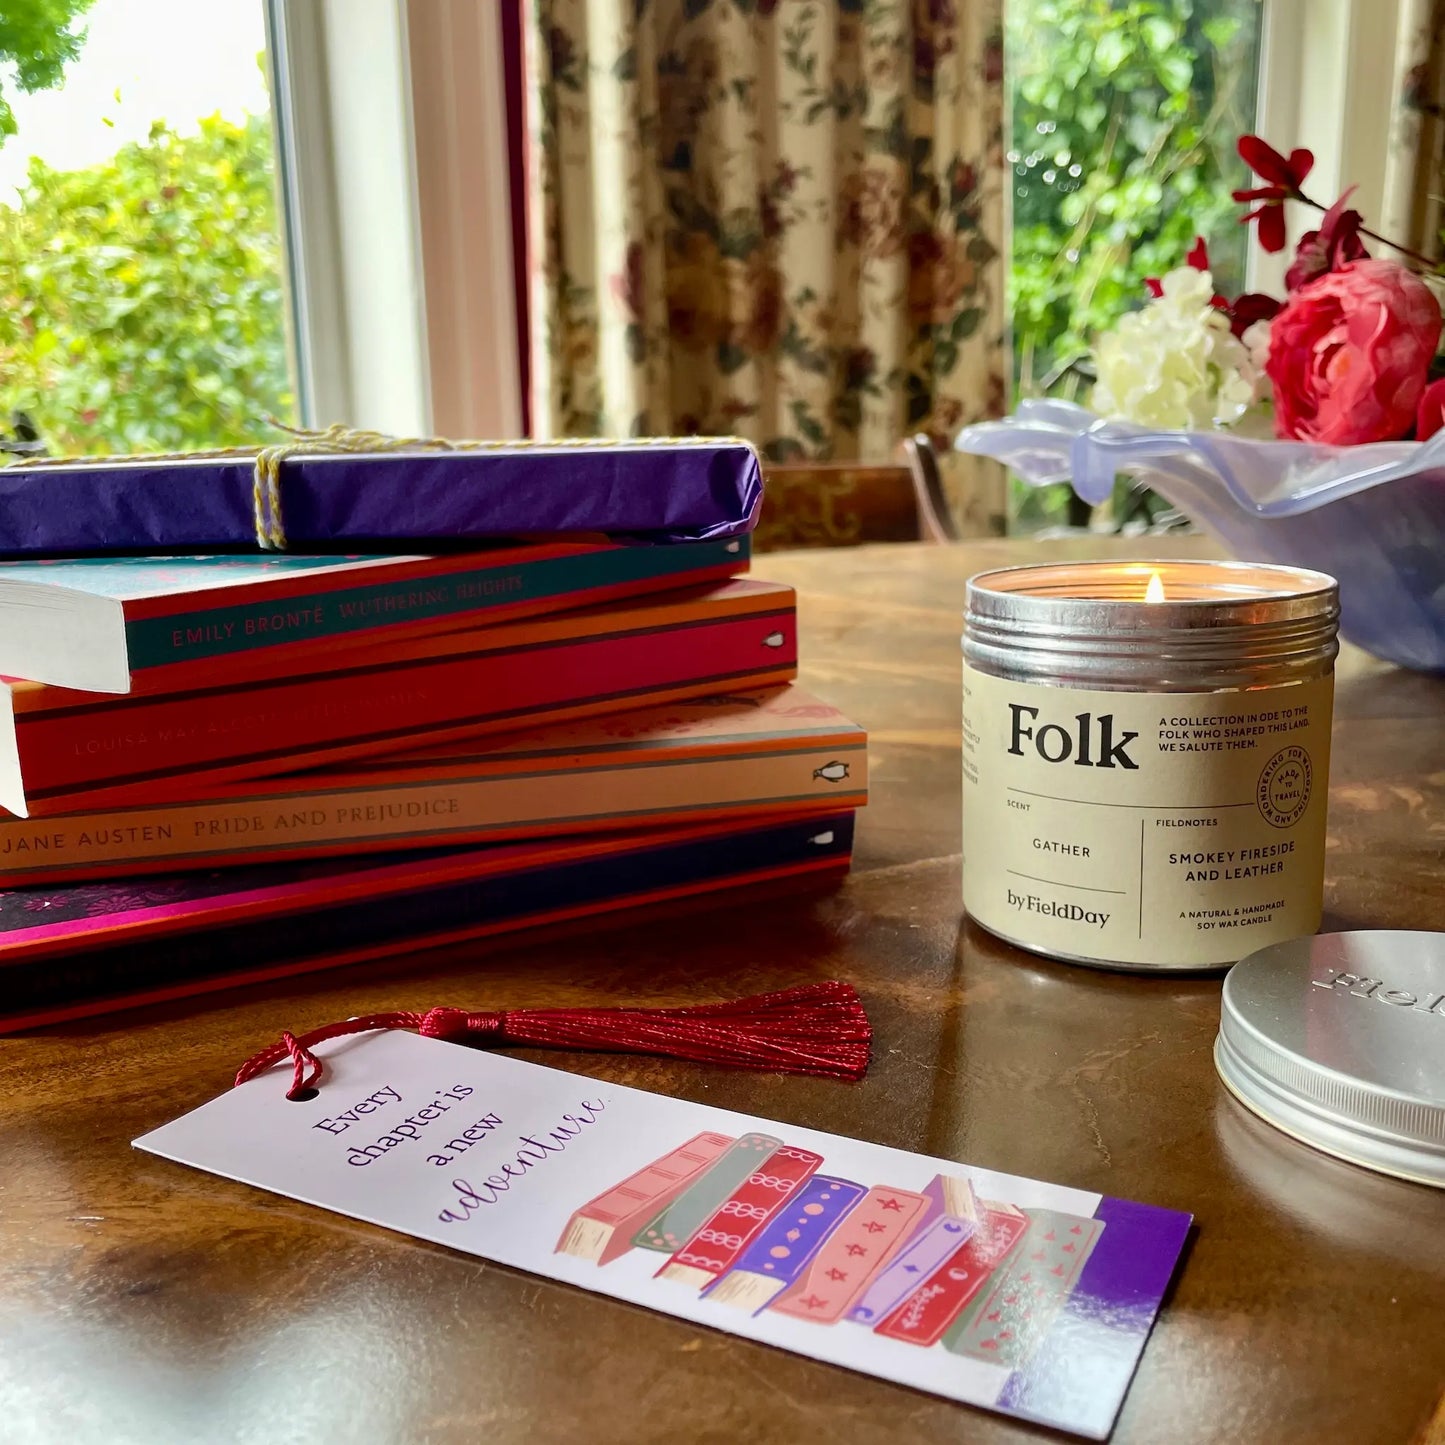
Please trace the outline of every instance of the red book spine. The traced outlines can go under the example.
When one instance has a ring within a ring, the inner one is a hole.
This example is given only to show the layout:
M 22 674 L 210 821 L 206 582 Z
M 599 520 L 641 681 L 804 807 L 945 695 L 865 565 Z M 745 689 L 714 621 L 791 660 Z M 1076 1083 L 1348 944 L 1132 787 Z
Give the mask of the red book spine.
M 935 1344 L 988 1280 L 993 1270 L 1002 1262 L 1024 1234 L 1028 1221 L 1019 1211 L 986 1209 L 984 1221 L 973 1236 L 873 1328 L 876 1334 L 923 1346 Z
M 674 1280 L 701 1288 L 731 1268 L 767 1223 L 822 1165 L 822 1157 L 810 1151 L 784 1146 L 770 1155 L 764 1170 L 750 1175 L 658 1272 L 656 1277 Z
M 632 1247 L 633 1235 L 659 1211 L 671 1203 L 735 1141 L 731 1137 L 709 1132 L 700 1134 L 592 1200 L 573 1213 L 554 1251 L 594 1260 L 600 1267 L 623 1255 Z
M 98 803 L 182 796 L 201 777 L 208 782 L 299 769 L 454 737 L 506 730 L 532 720 L 622 709 L 648 702 L 788 680 L 796 669 L 795 632 L 791 609 L 617 635 L 586 637 L 542 646 L 454 655 L 237 690 L 215 689 L 170 699 L 136 698 L 19 715 L 15 733 L 32 816 Z

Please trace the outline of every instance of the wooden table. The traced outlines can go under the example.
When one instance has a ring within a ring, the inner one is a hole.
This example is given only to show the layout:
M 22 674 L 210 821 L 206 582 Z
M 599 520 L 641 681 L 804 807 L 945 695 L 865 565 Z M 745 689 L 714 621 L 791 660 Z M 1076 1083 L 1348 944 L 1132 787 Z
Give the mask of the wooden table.
M 1338 1163 L 1282 1136 L 1240 1108 L 1217 1083 L 1210 1056 L 1219 1013 L 1219 979 L 1108 975 L 1016 953 L 960 920 L 958 862 L 959 613 L 967 574 L 1006 561 L 1125 552 L 1094 542 L 879 548 L 766 557 L 759 571 L 802 589 L 804 679 L 872 729 L 874 801 L 863 818 L 853 876 L 834 894 L 709 903 L 684 916 L 642 916 L 571 935 L 462 947 L 0 1041 L 0 1437 L 9 1445 L 264 1442 L 587 1442 L 1011 1442 L 1054 1438 L 1045 1432 L 402 1238 L 133 1152 L 129 1139 L 220 1092 L 238 1061 L 280 1032 L 385 1007 L 701 1001 L 836 976 L 860 987 L 877 1030 L 877 1061 L 861 1086 L 724 1072 L 659 1061 L 568 1056 L 569 1067 L 733 1109 L 1193 1212 L 1199 1227 L 1120 1417 L 1118 1445 L 1261 1441 L 1271 1445 L 1396 1445 L 1423 1440 L 1445 1382 L 1445 1195 Z M 1445 819 L 1445 684 L 1346 653 L 1339 674 L 1326 927 L 1440 927 Z

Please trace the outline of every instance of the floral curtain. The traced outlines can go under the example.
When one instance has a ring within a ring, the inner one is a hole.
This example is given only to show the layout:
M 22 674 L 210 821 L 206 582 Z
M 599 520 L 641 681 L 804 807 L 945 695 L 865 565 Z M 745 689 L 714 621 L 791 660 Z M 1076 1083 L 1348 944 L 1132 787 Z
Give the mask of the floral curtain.
M 903 436 L 925 429 L 946 440 L 965 422 L 1001 412 L 1005 401 L 1001 0 L 532 0 L 528 30 L 535 423 L 539 435 L 733 433 L 751 438 L 771 459 L 888 459 Z
M 1435 259 L 1445 255 L 1441 229 L 1445 227 L 1445 0 L 1403 0 L 1397 54 L 1396 109 L 1385 175 L 1385 202 L 1381 228 L 1384 233 Z

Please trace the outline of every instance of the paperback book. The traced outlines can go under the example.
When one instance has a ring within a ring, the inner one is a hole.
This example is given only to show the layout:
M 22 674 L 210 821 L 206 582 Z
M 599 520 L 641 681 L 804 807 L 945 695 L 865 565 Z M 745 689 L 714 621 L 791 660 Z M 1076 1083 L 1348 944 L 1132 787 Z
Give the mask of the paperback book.
M 226 678 L 326 671 L 346 664 L 347 646 L 414 633 L 487 624 L 723 579 L 748 570 L 749 539 L 745 537 L 668 545 L 623 545 L 603 538 L 509 543 L 458 555 L 422 556 L 291 555 L 127 556 L 0 562 L 0 676 L 96 692 L 172 691 L 224 669 Z
M 867 802 L 867 735 L 838 711 L 796 686 L 706 697 L 546 726 L 501 738 L 472 739 L 296 775 L 215 785 L 190 799 L 37 818 L 0 820 L 0 886 L 125 876 L 181 869 L 445 846 L 544 835 L 581 834 L 739 816 L 779 815 L 858 808 Z
M 219 782 L 291 771 L 463 737 L 502 732 L 529 724 L 790 681 L 797 667 L 793 591 L 775 584 L 738 579 L 709 587 L 482 628 L 378 642 L 337 670 L 320 675 L 196 687 L 172 694 L 103 697 L 29 682 L 0 686 L 0 806 L 21 817 L 180 798 Z
M 401 948 L 422 948 L 751 884 L 838 874 L 849 866 L 854 814 L 845 812 L 790 819 L 733 820 L 584 839 L 559 839 L 412 854 L 223 870 L 101 883 L 0 891 L 0 1029 L 11 1030 L 391 955 Z

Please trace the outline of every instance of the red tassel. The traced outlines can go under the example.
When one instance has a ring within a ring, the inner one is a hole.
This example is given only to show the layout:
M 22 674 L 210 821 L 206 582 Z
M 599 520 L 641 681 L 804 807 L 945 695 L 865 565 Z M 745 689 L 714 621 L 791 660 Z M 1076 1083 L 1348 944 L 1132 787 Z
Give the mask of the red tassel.
M 312 1051 L 317 1044 L 336 1037 L 375 1030 L 412 1028 L 427 1037 L 492 1046 L 514 1045 L 646 1054 L 745 1068 L 857 1080 L 868 1070 L 873 1032 L 855 990 L 846 983 L 830 981 L 728 1002 L 679 1008 L 526 1009 L 475 1013 L 443 1006 L 424 1013 L 401 1011 L 373 1014 L 320 1027 L 298 1037 L 284 1031 L 280 1041 L 255 1055 L 238 1072 L 235 1082 L 239 1086 L 289 1056 L 294 1066 L 289 1098 L 307 1095 L 320 1081 L 324 1067 Z

